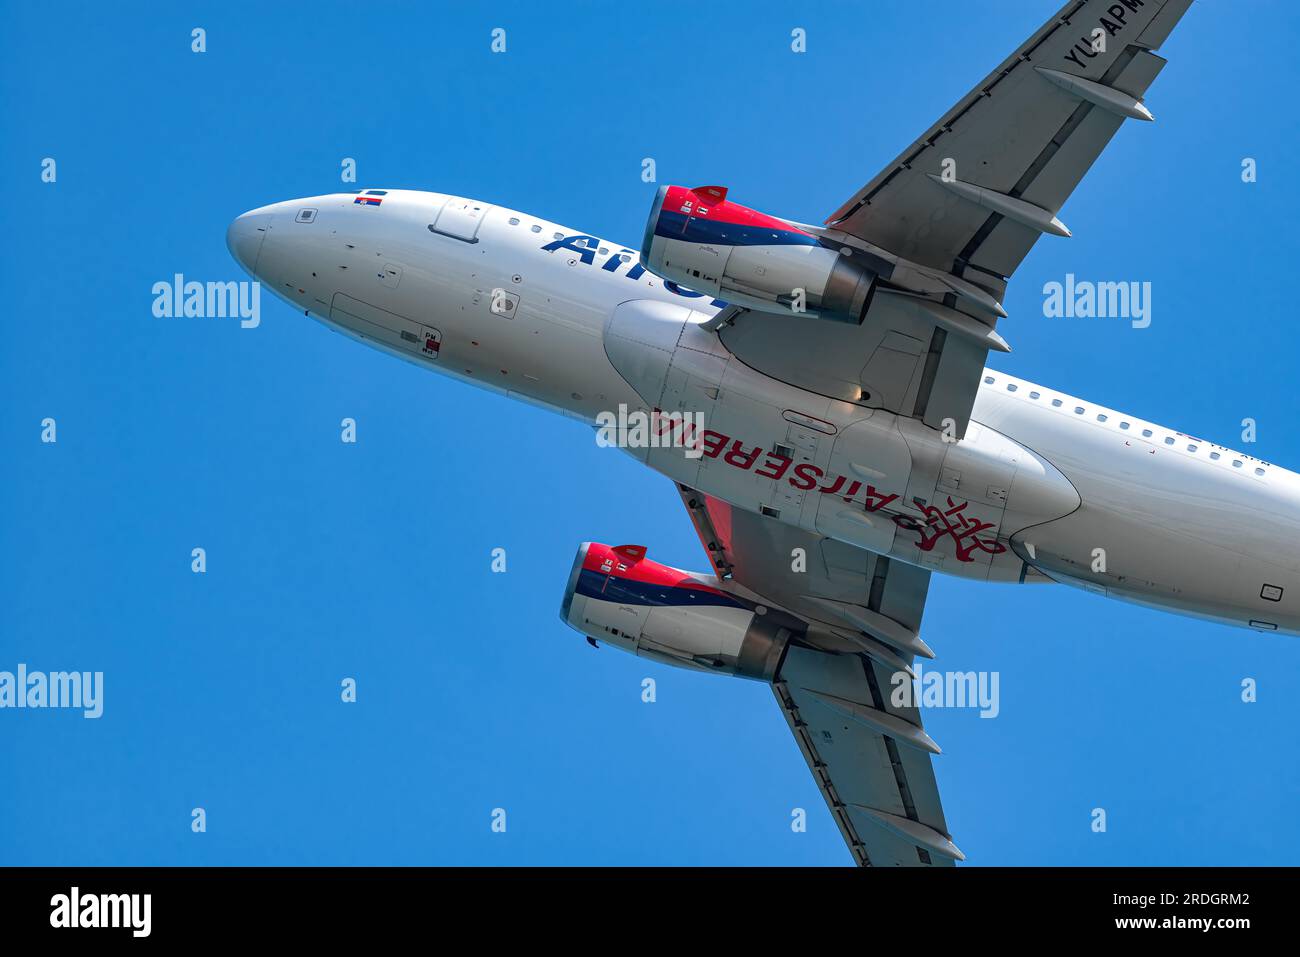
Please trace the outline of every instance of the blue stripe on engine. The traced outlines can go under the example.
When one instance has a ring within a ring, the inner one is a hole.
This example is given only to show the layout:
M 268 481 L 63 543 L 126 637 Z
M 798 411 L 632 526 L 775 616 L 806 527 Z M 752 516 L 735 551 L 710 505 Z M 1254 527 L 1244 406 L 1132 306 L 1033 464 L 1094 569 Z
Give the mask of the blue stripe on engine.
M 661 212 L 655 227 L 655 234 L 662 237 L 702 243 L 714 243 L 738 246 L 769 245 L 819 245 L 817 238 L 794 230 L 779 230 L 768 227 L 745 226 L 732 223 L 718 222 L 666 210 Z
M 671 586 L 639 582 L 613 576 L 583 568 L 575 590 L 580 595 L 618 603 L 653 606 L 712 606 L 745 608 L 743 603 L 731 597 L 688 585 Z

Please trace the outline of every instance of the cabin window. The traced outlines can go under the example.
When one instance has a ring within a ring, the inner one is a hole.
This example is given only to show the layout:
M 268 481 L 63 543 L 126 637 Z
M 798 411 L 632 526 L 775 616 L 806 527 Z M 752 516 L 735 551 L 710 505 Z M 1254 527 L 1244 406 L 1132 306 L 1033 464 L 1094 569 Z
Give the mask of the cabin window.
M 1108 416 L 1104 414 L 1097 414 L 1097 422 L 1105 422 L 1108 420 Z
M 1121 430 L 1128 430 L 1130 427 L 1130 423 L 1126 421 L 1121 421 L 1120 426 Z
M 994 377 L 990 376 L 986 376 L 984 379 L 985 384 L 993 384 L 995 381 Z
M 1194 444 L 1189 444 L 1187 448 L 1189 452 L 1193 452 L 1194 453 L 1198 451 L 1198 447 Z
M 511 217 L 508 222 L 512 226 L 520 224 L 520 220 L 516 217 Z
M 1171 446 L 1175 444 L 1175 439 L 1172 437 L 1165 437 L 1165 444 Z
M 541 233 L 541 226 L 535 224 L 531 228 L 532 233 Z
M 1075 407 L 1075 413 L 1081 415 L 1085 413 L 1084 407 Z
M 1234 468 L 1240 468 L 1243 464 L 1241 460 L 1233 460 L 1232 464 Z
M 1153 433 L 1151 429 L 1145 429 L 1141 432 L 1142 436 L 1147 438 L 1152 437 Z
M 1051 403 L 1053 407 L 1061 407 L 1063 403 L 1061 399 L 1053 399 Z
M 1009 382 L 1006 387 L 1008 392 L 1015 392 L 1018 390 L 1018 386 Z
M 1030 398 L 1036 400 L 1041 397 L 1039 392 L 1032 391 L 1028 394 Z
M 1221 457 L 1220 453 L 1212 451 L 1210 454 L 1210 459 L 1218 461 Z

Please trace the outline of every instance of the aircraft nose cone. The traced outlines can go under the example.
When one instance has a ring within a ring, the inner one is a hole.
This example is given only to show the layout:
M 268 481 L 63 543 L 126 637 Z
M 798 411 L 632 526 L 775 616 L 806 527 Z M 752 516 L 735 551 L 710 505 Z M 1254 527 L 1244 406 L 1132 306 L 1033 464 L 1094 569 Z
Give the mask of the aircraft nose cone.
M 258 258 L 273 215 L 265 207 L 247 212 L 236 218 L 228 227 L 226 241 L 231 254 L 247 273 L 254 276 Z

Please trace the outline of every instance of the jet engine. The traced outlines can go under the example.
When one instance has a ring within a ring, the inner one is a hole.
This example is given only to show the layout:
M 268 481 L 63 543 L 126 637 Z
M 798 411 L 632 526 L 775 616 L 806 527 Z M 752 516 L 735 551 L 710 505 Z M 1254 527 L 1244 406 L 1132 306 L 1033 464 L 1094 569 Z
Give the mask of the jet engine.
M 644 546 L 624 545 L 614 547 L 592 542 L 580 545 L 566 588 L 560 617 L 594 644 L 606 644 L 671 665 L 768 681 L 774 678 L 790 638 L 798 632 L 801 622 L 777 609 L 769 609 L 724 590 L 714 576 L 698 576 L 648 560 Z
M 728 201 L 725 187 L 708 186 L 689 189 L 678 186 L 660 187 L 646 227 L 640 261 L 647 269 L 665 279 L 742 306 L 767 312 L 790 313 L 851 323 L 861 323 L 870 304 L 878 273 L 867 261 L 868 254 L 828 247 L 803 227 Z

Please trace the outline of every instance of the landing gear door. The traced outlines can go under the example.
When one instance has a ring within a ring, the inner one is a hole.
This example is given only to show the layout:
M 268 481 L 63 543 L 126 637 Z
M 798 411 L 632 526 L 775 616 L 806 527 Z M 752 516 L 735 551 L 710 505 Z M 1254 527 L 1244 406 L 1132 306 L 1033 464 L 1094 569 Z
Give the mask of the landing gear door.
M 1009 496 L 1016 473 L 1017 458 L 1029 454 L 1002 435 L 971 422 L 962 441 L 949 444 L 940 466 L 932 500 L 909 503 L 919 511 L 900 520 L 900 540 L 896 555 L 928 568 L 952 571 L 959 569 L 963 576 L 1016 581 L 1023 564 L 999 539 Z M 1017 530 L 1027 521 L 1041 521 L 1035 517 L 1014 523 Z
M 904 439 L 884 416 L 878 422 L 870 418 L 861 419 L 841 430 L 835 440 L 827 473 L 809 494 L 818 493 L 816 529 L 827 536 L 880 553 L 888 553 L 893 546 L 898 527 L 894 520 L 900 490 L 905 489 L 911 466 L 911 457 Z
M 438 360 L 442 338 L 439 330 L 337 292 L 332 301 L 330 316 L 331 320 L 362 337 L 408 354 L 415 354 L 429 360 Z

